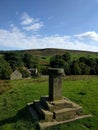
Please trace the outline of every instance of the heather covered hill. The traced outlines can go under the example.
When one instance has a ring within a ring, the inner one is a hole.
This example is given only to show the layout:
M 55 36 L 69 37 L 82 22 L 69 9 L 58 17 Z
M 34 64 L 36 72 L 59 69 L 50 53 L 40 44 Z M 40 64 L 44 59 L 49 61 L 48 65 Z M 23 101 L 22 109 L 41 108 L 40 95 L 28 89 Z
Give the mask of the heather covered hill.
M 78 55 L 76 54 L 81 55 L 88 55 L 97 56 L 98 54 L 98 52 L 83 51 L 76 50 L 72 50 L 60 49 L 51 48 L 48 48 L 44 49 L 38 49 L 24 50 L 20 50 L 10 51 L 9 52 L 23 53 L 26 52 L 30 53 L 34 55 L 44 56 L 55 55 L 60 54 L 58 55 L 62 54 L 61 55 L 65 53 L 66 52 L 68 52 L 74 55 Z M 9 51 L 7 51 L 0 51 L 1 54 L 3 54 L 7 52 Z

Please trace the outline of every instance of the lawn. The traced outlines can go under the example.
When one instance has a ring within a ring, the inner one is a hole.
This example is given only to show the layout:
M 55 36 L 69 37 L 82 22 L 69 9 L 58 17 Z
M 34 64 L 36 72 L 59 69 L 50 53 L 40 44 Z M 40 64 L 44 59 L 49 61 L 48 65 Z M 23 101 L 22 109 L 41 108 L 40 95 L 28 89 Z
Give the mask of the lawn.
M 48 95 L 48 80 L 46 76 L 45 78 L 31 79 L 18 80 L 10 81 L 0 81 L 0 86 L 1 88 L 5 87 L 3 93 L 0 93 L 0 130 L 37 130 L 34 120 L 32 120 L 31 116 L 27 108 L 27 104 L 28 102 L 32 102 L 35 99 L 40 99 L 40 96 L 44 95 Z M 79 120 L 69 123 L 62 125 L 57 126 L 50 128 L 47 129 L 50 130 L 97 130 L 98 128 L 98 76 L 68 76 L 64 78 L 63 79 L 63 96 L 65 96 L 72 100 L 73 101 L 83 106 L 84 112 L 88 113 L 93 115 L 93 117 L 88 118 Z

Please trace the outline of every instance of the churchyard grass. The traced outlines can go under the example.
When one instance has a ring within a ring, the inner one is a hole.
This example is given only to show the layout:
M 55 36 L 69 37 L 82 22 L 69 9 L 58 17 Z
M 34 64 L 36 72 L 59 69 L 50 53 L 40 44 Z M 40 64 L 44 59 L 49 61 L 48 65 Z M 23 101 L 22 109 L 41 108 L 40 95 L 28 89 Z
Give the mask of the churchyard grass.
M 9 85 L 11 87 L 5 91 L 3 92 L 5 93 L 0 94 L 0 130 L 37 130 L 34 120 L 32 120 L 31 116 L 27 108 L 27 103 L 30 102 L 31 102 L 36 99 L 40 99 L 40 96 L 47 95 L 48 95 L 48 78 L 46 77 L 41 77 L 43 78 L 31 79 L 25 79 L 21 80 L 7 81 L 6 84 L 8 83 L 8 87 Z M 57 126 L 51 128 L 47 128 L 47 130 L 97 130 L 98 128 L 98 76 L 68 76 L 63 78 L 63 96 L 67 97 L 68 98 L 77 103 L 83 107 L 84 113 L 91 114 L 92 114 L 92 117 L 75 121 L 73 122 Z

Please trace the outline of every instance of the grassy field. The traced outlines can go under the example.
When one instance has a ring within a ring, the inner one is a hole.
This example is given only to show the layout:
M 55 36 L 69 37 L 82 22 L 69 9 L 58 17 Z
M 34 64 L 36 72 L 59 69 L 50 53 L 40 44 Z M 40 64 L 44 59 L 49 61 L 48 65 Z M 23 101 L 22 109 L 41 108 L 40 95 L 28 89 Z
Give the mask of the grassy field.
M 19 80 L 11 81 L 0 81 L 0 126 L 0 130 L 37 130 L 35 123 L 32 119 L 30 114 L 29 113 L 26 105 L 28 102 L 32 102 L 35 99 L 40 99 L 40 96 L 44 95 L 48 95 L 48 81 L 47 76 L 46 78 L 30 79 Z M 98 76 L 68 76 L 64 78 L 63 79 L 63 96 L 65 96 L 72 100 L 73 101 L 83 106 L 85 112 L 86 112 L 93 115 L 93 117 L 83 119 L 69 123 L 62 125 L 57 126 L 50 128 L 47 129 L 50 130 L 98 130 Z

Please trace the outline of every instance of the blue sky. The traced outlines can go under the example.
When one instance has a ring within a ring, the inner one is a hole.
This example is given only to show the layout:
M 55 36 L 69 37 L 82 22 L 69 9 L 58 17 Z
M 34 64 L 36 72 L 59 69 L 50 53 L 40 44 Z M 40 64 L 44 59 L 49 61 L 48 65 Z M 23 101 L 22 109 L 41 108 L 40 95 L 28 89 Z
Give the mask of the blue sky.
M 30 1 L 24 0 L 1 0 L 0 7 L 0 50 L 16 50 L 31 49 L 52 48 L 68 49 L 75 50 L 94 51 L 98 52 L 98 0 L 28 0 Z

